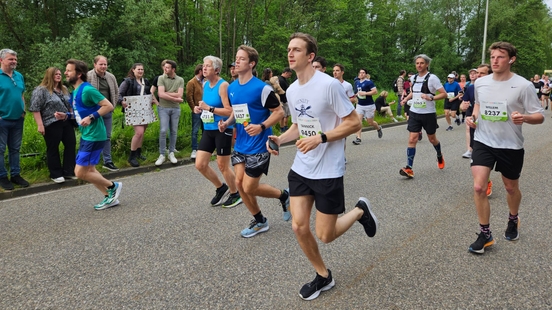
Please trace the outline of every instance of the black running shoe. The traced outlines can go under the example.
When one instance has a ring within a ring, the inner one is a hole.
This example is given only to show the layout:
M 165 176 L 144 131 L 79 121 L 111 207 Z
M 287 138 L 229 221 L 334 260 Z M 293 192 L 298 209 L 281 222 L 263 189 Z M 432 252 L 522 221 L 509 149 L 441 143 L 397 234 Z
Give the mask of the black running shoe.
M 215 195 L 211 201 L 211 205 L 214 206 L 216 206 L 222 203 L 225 196 L 229 193 L 229 189 L 227 185 L 224 182 L 223 184 L 220 188 L 216 190 L 216 194 Z
M 420 133 L 419 131 L 418 136 L 418 141 L 421 141 L 423 136 L 421 131 Z
M 512 220 L 509 220 L 507 226 L 504 236 L 505 239 L 510 241 L 514 241 L 519 239 L 519 231 L 518 233 L 519 224 L 520 222 L 518 217 L 517 223 Z
M 307 300 L 312 300 L 318 297 L 322 291 L 326 291 L 332 288 L 336 284 L 332 277 L 331 271 L 328 269 L 329 274 L 327 278 L 321 277 L 318 273 L 313 281 L 304 285 L 301 289 L 299 295 L 302 299 Z
M 371 210 L 371 205 L 368 199 L 360 196 L 359 200 L 355 206 L 363 210 L 364 214 L 358 221 L 363 225 L 366 233 L 369 237 L 373 237 L 376 233 L 378 225 L 377 219 Z
M 484 233 L 481 232 L 478 236 L 477 240 L 473 243 L 470 246 L 468 250 L 473 253 L 479 254 L 483 254 L 485 249 L 486 248 L 492 246 L 495 242 L 492 236 L 492 234 L 489 235 L 489 238 L 486 238 Z
M 380 125 L 380 129 L 377 130 L 378 138 L 382 138 L 383 136 L 382 128 Z

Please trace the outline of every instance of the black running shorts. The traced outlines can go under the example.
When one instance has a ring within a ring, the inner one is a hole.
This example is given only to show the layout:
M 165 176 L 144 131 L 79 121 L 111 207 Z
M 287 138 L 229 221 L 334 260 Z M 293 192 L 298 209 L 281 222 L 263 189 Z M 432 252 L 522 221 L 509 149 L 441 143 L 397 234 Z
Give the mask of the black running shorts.
M 471 166 L 483 166 L 488 167 L 492 170 L 494 166 L 496 172 L 500 172 L 506 179 L 515 180 L 519 179 L 522 170 L 524 159 L 524 149 L 517 150 L 493 148 L 474 140 L 473 150 L 471 158 Z
M 407 130 L 410 132 L 419 132 L 424 129 L 428 135 L 432 135 L 436 133 L 437 126 L 437 122 L 436 113 L 420 114 L 410 111 L 408 122 Z
M 326 214 L 340 214 L 345 212 L 345 202 L 343 177 L 328 179 L 310 179 L 303 177 L 291 170 L 288 175 L 289 189 L 290 196 L 314 196 L 315 207 L 320 212 Z
M 212 153 L 216 148 L 218 156 L 227 156 L 231 155 L 231 151 L 233 134 L 233 129 L 228 129 L 224 132 L 220 132 L 219 130 L 204 130 L 198 147 L 198 150 L 204 151 L 208 153 Z

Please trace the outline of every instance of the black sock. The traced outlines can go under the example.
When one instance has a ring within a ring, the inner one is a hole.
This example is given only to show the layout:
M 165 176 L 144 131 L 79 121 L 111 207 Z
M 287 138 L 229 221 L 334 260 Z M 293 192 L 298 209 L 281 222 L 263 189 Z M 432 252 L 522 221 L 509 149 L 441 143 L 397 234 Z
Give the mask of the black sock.
M 480 224 L 480 229 L 481 233 L 483 233 L 487 239 L 490 237 L 491 233 L 490 228 L 490 224 L 485 224 L 487 225 Z
M 112 182 L 112 185 L 107 188 L 109 189 L 113 189 L 115 187 L 115 183 Z
M 510 212 L 509 215 L 509 220 L 510 220 L 517 224 L 518 220 L 518 214 L 514 215 L 513 216 Z
M 441 146 L 439 142 L 436 146 L 435 144 L 434 147 L 437 153 L 437 157 L 441 157 L 442 155 L 441 150 Z
M 258 212 L 258 213 L 254 215 L 254 217 L 257 223 L 264 223 L 266 222 L 266 218 L 264 218 L 263 214 L 262 216 L 262 212 Z
M 287 191 L 283 190 L 282 189 L 279 199 L 282 203 L 285 203 L 289 196 L 289 193 Z

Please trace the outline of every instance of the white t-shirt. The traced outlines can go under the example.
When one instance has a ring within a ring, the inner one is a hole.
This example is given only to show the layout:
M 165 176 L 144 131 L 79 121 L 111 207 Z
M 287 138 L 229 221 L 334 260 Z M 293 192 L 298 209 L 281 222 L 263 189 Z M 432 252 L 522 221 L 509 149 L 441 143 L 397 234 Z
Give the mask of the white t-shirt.
M 477 79 L 475 83 L 475 104 L 479 105 L 479 115 L 476 116 L 477 120 L 477 127 L 475 131 L 474 140 L 494 148 L 513 149 L 518 150 L 523 148 L 524 139 L 522 133 L 522 125 L 515 125 L 510 117 L 512 112 L 517 111 L 522 114 L 526 114 L 541 113 L 544 117 L 544 111 L 535 93 L 533 84 L 515 73 L 508 81 L 497 81 L 493 80 L 493 74 Z
M 422 93 L 421 91 L 423 84 L 424 79 L 429 72 L 423 76 L 417 76 L 416 82 L 414 81 L 415 75 L 411 76 L 410 80 L 412 84 L 412 91 L 413 93 L 410 110 L 415 113 L 422 114 L 436 113 L 435 101 L 431 100 L 425 100 L 421 98 Z M 436 94 L 437 90 L 443 87 L 439 79 L 435 74 L 431 74 L 428 81 L 428 86 L 429 90 L 432 94 Z
M 322 132 L 330 131 L 342 123 L 342 119 L 353 112 L 354 107 L 347 97 L 339 81 L 323 73 L 316 71 L 312 78 L 305 84 L 301 85 L 296 81 L 290 85 L 287 91 L 287 97 L 293 123 L 302 128 L 307 128 L 311 122 L 314 129 L 319 127 Z M 344 138 L 342 140 L 318 144 L 318 147 L 304 154 L 297 151 L 291 170 L 308 179 L 322 179 L 343 177 L 345 170 Z M 301 127 L 301 123 L 308 124 Z M 300 135 L 305 135 L 302 131 Z
M 343 83 L 342 81 L 341 84 L 344 89 L 346 94 L 349 98 L 353 98 L 355 95 L 352 85 L 348 82 L 344 80 L 343 79 Z

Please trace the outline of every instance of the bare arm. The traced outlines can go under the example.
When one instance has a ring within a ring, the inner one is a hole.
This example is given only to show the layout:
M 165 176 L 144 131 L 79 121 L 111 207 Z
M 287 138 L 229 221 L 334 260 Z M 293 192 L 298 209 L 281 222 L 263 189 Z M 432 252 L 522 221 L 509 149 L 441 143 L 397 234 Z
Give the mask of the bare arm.
M 32 112 L 36 123 L 37 123 L 38 128 L 38 132 L 43 135 L 45 134 L 45 131 L 43 123 L 41 116 L 41 114 L 38 110 L 38 112 Z

